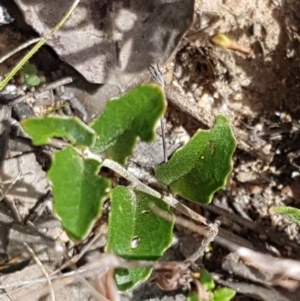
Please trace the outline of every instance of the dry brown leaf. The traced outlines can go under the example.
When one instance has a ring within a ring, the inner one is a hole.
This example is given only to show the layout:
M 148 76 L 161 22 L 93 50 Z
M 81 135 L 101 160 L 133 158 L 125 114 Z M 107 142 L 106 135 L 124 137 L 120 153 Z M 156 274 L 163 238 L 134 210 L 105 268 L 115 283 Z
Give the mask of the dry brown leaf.
M 48 42 L 61 58 L 80 72 L 88 81 L 99 84 L 106 83 L 117 85 L 123 91 L 134 84 L 139 82 L 139 74 L 152 64 L 164 64 L 176 48 L 183 35 L 190 26 L 193 19 L 194 5 L 194 0 L 179 0 L 173 1 L 161 0 L 155 1 L 141 0 L 109 0 L 105 1 L 89 0 L 82 0 L 68 21 Z M 27 23 L 31 25 L 42 37 L 51 30 L 69 8 L 73 0 L 54 0 L 50 1 L 30 0 L 15 0 L 17 4 L 23 13 Z

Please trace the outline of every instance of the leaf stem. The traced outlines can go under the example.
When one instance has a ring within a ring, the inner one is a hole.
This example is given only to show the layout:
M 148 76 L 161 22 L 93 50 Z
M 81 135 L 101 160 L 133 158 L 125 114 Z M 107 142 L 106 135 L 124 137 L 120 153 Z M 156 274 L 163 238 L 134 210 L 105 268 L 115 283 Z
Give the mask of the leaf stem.
M 170 195 L 164 196 L 155 190 L 144 184 L 129 172 L 122 166 L 116 162 L 112 160 L 107 158 L 103 160 L 101 156 L 92 152 L 88 148 L 84 150 L 84 154 L 87 158 L 95 160 L 101 163 L 101 167 L 106 167 L 112 170 L 133 184 L 133 188 L 151 195 L 156 198 L 162 199 L 165 203 L 174 208 L 183 214 L 189 217 L 195 221 L 207 226 L 209 225 L 206 219 L 195 212 L 186 206 Z
M 110 169 L 117 173 L 132 183 L 133 187 L 136 189 L 151 195 L 157 198 L 162 199 L 165 203 L 174 208 L 183 214 L 189 217 L 195 221 L 208 226 L 208 223 L 206 219 L 195 212 L 186 206 L 170 195 L 164 196 L 155 190 L 146 185 L 141 182 L 118 163 L 110 159 L 106 159 L 102 162 L 102 166 Z M 89 158 L 93 159 L 98 158 L 96 154 L 89 152 L 93 156 Z

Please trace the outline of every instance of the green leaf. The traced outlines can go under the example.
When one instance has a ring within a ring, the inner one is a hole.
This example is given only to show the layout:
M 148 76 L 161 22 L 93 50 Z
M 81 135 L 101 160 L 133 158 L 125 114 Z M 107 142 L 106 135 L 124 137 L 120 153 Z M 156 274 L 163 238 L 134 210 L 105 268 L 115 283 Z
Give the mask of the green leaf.
M 204 287 L 207 291 L 210 291 L 214 289 L 215 285 L 214 281 L 210 273 L 205 269 L 204 268 L 201 272 L 199 279 L 200 282 Z
M 147 280 L 150 275 L 152 270 L 148 268 L 134 268 L 130 269 L 120 268 L 115 270 L 115 274 L 114 276 L 119 290 L 123 292 L 127 291 L 131 289 L 137 285 L 139 283 Z
M 39 77 L 36 75 L 29 75 L 25 77 L 25 79 L 26 85 L 31 87 L 38 86 L 40 83 L 41 82 Z
M 96 218 L 100 216 L 102 205 L 110 190 L 110 181 L 97 176 L 100 168 L 99 162 L 89 159 L 84 159 L 70 146 L 65 149 L 54 153 L 51 167 L 47 174 L 52 186 L 54 202 L 54 213 L 58 215 L 67 234 L 75 241 L 81 241 L 86 237 Z
M 35 65 L 31 64 L 25 64 L 22 68 L 21 70 L 27 75 L 36 75 L 37 73 L 37 69 Z
M 46 144 L 50 142 L 50 138 L 53 137 L 67 138 L 71 143 L 77 146 L 91 146 L 94 144 L 96 135 L 94 131 L 85 124 L 75 117 L 55 116 L 48 116 L 50 117 L 34 118 L 30 118 L 22 120 L 21 123 L 22 127 L 27 134 L 32 138 L 33 144 L 37 146 Z
M 154 127 L 158 120 L 162 115 L 165 110 L 165 101 L 163 92 L 158 85 L 152 84 L 148 84 L 137 87 L 124 95 L 116 99 L 109 101 L 103 112 L 90 126 L 96 131 L 99 136 L 93 150 L 98 153 L 106 152 L 107 156 L 120 163 L 125 163 L 127 156 L 131 155 L 133 148 L 138 137 L 143 141 L 149 142 L 153 140 L 155 134 Z
M 275 212 L 280 214 L 289 220 L 299 225 L 300 225 L 300 210 L 296 208 L 291 207 L 277 206 L 279 207 L 275 207 L 274 210 Z
M 198 131 L 186 145 L 174 153 L 170 161 L 156 168 L 155 174 L 157 179 L 165 184 L 170 186 L 172 190 L 188 200 L 196 203 L 200 203 L 204 204 L 210 202 L 213 194 L 225 185 L 228 176 L 232 169 L 231 162 L 232 156 L 235 149 L 235 141 L 229 124 L 226 118 L 221 115 L 217 115 L 214 127 L 209 131 Z
M 200 301 L 198 297 L 197 293 L 193 292 L 194 293 L 189 294 L 186 299 L 186 301 Z
M 166 248 L 170 246 L 172 239 L 172 234 L 173 224 L 159 217 L 150 211 L 148 205 L 151 201 L 157 206 L 163 210 L 168 210 L 168 206 L 162 201 L 142 192 L 119 186 L 112 190 L 111 205 L 111 211 L 109 215 L 108 229 L 108 239 L 106 247 L 106 252 L 112 252 L 127 260 L 141 260 L 156 261 L 161 257 Z M 124 291 L 129 289 L 148 277 L 151 271 L 150 269 L 141 268 L 137 269 L 117 269 L 115 275 L 116 281 L 120 290 Z
M 229 301 L 233 299 L 236 293 L 235 291 L 229 288 L 222 288 L 215 290 L 212 295 L 211 301 Z

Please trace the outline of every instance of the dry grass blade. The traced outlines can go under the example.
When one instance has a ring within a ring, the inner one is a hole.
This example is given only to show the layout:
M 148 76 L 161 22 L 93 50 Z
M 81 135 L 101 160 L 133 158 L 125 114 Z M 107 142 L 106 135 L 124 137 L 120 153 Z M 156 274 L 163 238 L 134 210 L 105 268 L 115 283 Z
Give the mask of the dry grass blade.
M 10 57 L 17 53 L 18 52 L 28 47 L 29 46 L 42 40 L 42 38 L 37 38 L 26 42 L 18 47 L 12 51 L 5 55 L 0 58 L 0 63 L 2 63 Z
M 215 242 L 235 253 L 243 260 L 245 264 L 249 265 L 255 268 L 265 275 L 267 280 L 269 284 L 274 285 L 278 285 L 284 288 L 291 290 L 295 290 L 300 284 L 300 261 L 293 260 L 291 259 L 277 258 L 267 254 L 260 253 L 244 247 L 242 247 L 224 238 L 220 237 L 216 237 Z
M 141 182 L 124 168 L 120 165 L 112 160 L 106 159 L 102 162 L 101 157 L 96 154 L 86 151 L 85 155 L 90 158 L 101 162 L 102 166 L 110 169 L 114 171 L 132 183 L 133 188 L 141 191 L 163 200 L 167 204 L 193 220 L 207 226 L 208 224 L 206 219 L 189 208 L 170 195 L 171 196 L 163 196 L 158 192 L 146 185 Z
M 198 234 L 204 238 L 200 246 L 196 252 L 191 255 L 186 261 L 190 262 L 194 262 L 203 255 L 204 251 L 211 241 L 213 241 L 218 233 L 218 225 L 216 224 L 208 224 L 207 226 L 208 228 L 202 226 L 202 227 L 191 221 L 190 221 L 178 216 L 174 216 L 163 210 L 159 208 L 153 203 L 149 203 L 149 208 L 156 214 L 162 218 L 168 221 L 173 222 L 173 221 L 178 225 L 182 226 L 184 228 L 188 229 L 193 232 Z
M 161 87 L 164 93 L 165 85 L 162 73 L 160 69 L 159 65 L 155 66 L 150 66 L 148 69 L 153 78 L 158 82 Z M 167 162 L 168 160 L 167 152 L 166 147 L 165 127 L 165 121 L 163 116 L 160 120 L 161 129 L 162 137 L 162 141 L 164 158 L 164 162 Z
M 114 269 L 108 269 L 107 273 L 102 277 L 98 276 L 95 276 L 94 283 L 94 285 L 97 291 L 103 296 L 101 301 L 103 300 L 114 301 L 121 301 L 120 295 L 117 288 L 114 278 Z
M 32 97 L 36 97 L 37 95 L 46 91 L 52 90 L 58 87 L 63 86 L 67 84 L 72 82 L 74 80 L 70 77 L 67 77 L 60 79 L 46 85 L 40 88 L 33 92 L 26 93 L 25 95 L 22 95 L 14 99 L 9 103 L 12 105 L 21 102 L 28 98 Z
M 101 254 L 93 260 L 93 262 L 87 264 L 83 267 L 75 271 L 69 272 L 62 275 L 58 275 L 50 276 L 49 277 L 51 281 L 59 279 L 59 280 L 69 278 L 73 278 L 79 276 L 83 276 L 87 278 L 93 277 L 96 275 L 102 275 L 106 273 L 108 268 L 152 268 L 155 266 L 155 262 L 149 261 L 127 261 L 115 255 L 111 254 Z M 2 285 L 0 285 L 0 290 L 3 289 L 14 287 L 28 286 L 39 283 L 43 283 L 47 282 L 47 278 L 39 278 L 33 280 L 23 281 L 19 281 Z
M 45 276 L 49 286 L 49 288 L 51 299 L 52 301 L 56 301 L 55 295 L 51 281 L 48 274 L 44 268 L 42 264 L 35 254 L 33 250 L 29 246 L 25 241 L 24 243 L 23 243 L 28 252 L 29 252 L 33 259 L 40 268 L 43 273 Z
M 0 82 L 0 90 L 2 90 L 12 78 L 24 65 L 46 42 L 48 38 L 49 38 L 61 27 L 70 16 L 77 6 L 79 4 L 80 0 L 75 0 L 72 5 L 68 12 L 64 15 L 60 22 L 43 38 L 25 55 L 9 73 L 4 79 L 4 80 Z
M 153 202 L 150 202 L 148 206 L 155 214 L 166 220 L 170 222 L 175 222 L 175 224 L 179 225 L 196 233 L 200 235 L 205 237 L 209 234 L 209 230 L 199 226 L 192 222 L 178 216 L 174 216 L 156 206 Z
M 10 190 L 21 177 L 22 179 L 22 176 L 20 172 L 13 181 L 11 181 L 7 188 L 6 188 L 4 192 L 0 190 L 1 194 L 0 195 L 0 202 L 2 201 Z

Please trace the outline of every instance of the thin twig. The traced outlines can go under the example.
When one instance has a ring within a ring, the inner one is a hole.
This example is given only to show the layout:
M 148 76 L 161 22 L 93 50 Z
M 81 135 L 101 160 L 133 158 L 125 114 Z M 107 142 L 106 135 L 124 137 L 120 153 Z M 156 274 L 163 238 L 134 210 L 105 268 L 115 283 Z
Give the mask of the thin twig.
M 10 57 L 14 55 L 16 53 L 24 49 L 33 44 L 38 42 L 44 38 L 36 38 L 26 42 L 10 52 L 0 58 L 0 63 L 2 63 Z
M 78 255 L 74 256 L 71 260 L 74 264 L 75 263 L 82 258 L 82 257 L 92 246 L 100 237 L 103 233 L 99 232 L 88 242 L 88 244 L 84 246 Z
M 84 285 L 89 289 L 91 294 L 97 299 L 95 300 L 104 301 L 110 301 L 105 298 L 88 282 L 82 275 L 78 274 L 77 274 L 76 278 L 77 278 L 79 282 L 80 282 Z M 66 259 L 69 264 L 68 266 L 73 269 L 74 272 L 79 270 L 71 258 L 68 256 L 68 251 L 67 253 L 65 249 L 65 254 L 64 254 Z M 52 276 L 54 273 L 51 274 L 51 275 Z
M 194 262 L 196 261 L 203 256 L 204 252 L 211 242 L 213 242 L 218 234 L 218 225 L 216 224 L 212 224 L 210 230 L 209 235 L 205 235 L 207 236 L 202 240 L 201 244 L 195 252 L 186 259 L 186 261 Z
M 170 195 L 166 196 L 161 195 L 160 193 L 154 190 L 141 182 L 131 174 L 124 168 L 116 162 L 109 159 L 106 159 L 101 163 L 103 167 L 106 167 L 111 169 L 132 183 L 133 187 L 136 189 L 151 195 L 159 199 L 161 199 L 170 206 L 174 208 L 183 214 L 194 220 L 207 226 L 209 225 L 206 219 L 189 208 Z M 91 152 L 87 152 L 88 157 L 92 159 L 100 160 L 96 158 L 99 156 Z
M 193 222 L 186 219 L 178 216 L 174 216 L 170 214 L 166 211 L 161 209 L 151 202 L 148 206 L 155 214 L 166 220 L 170 222 L 175 222 L 175 224 L 182 226 L 182 227 L 187 229 L 204 237 L 199 248 L 190 256 L 185 260 L 189 262 L 194 262 L 200 258 L 203 254 L 209 243 L 213 241 L 218 233 L 218 224 L 209 225 L 210 229 L 205 228 L 201 227 Z
M 82 257 L 91 247 L 94 243 L 102 234 L 103 233 L 98 232 L 91 240 L 81 251 L 78 255 L 76 255 L 66 262 L 58 269 L 51 274 L 51 276 L 56 274 L 60 272 L 62 270 L 73 264 L 74 264 L 79 261 Z
M 10 301 L 12 301 L 11 297 L 9 296 L 5 289 L 0 290 L 4 292 L 1 293 L 5 294 L 5 297 Z
M 22 222 L 22 218 L 19 211 L 20 211 L 18 207 L 17 209 L 16 203 L 16 199 L 12 198 L 13 197 L 6 196 L 3 200 L 10 209 L 12 213 L 11 215 L 20 225 Z
M 33 92 L 26 93 L 25 95 L 22 95 L 14 99 L 10 102 L 10 105 L 14 105 L 15 104 L 23 101 L 28 98 L 35 97 L 39 94 L 44 92 L 50 90 L 57 88 L 57 87 L 65 85 L 70 83 L 74 80 L 73 79 L 72 77 L 67 77 L 55 81 L 51 83 L 44 86 L 45 87 L 40 88 Z
M 202 236 L 206 237 L 208 234 L 208 230 L 203 228 L 191 221 L 185 219 L 178 216 L 173 215 L 155 205 L 155 203 L 151 202 L 148 205 L 151 210 L 152 211 L 157 215 L 162 218 L 172 223 L 174 223 L 183 227 Z
M 80 275 L 87 277 L 91 277 L 97 275 L 103 274 L 109 268 L 155 268 L 156 263 L 151 261 L 127 261 L 120 258 L 112 254 L 105 254 L 100 256 L 99 261 L 88 264 L 84 267 L 75 271 L 68 272 L 64 274 L 55 275 L 49 277 L 51 281 L 58 279 L 63 279 L 73 277 Z M 26 286 L 41 283 L 47 282 L 47 278 L 37 278 L 37 279 L 21 281 L 0 285 L 0 289 L 4 289 L 14 287 Z
M 265 235 L 274 243 L 281 246 L 289 246 L 293 248 L 293 249 L 297 249 L 298 248 L 297 244 L 293 241 L 292 241 L 285 237 L 279 237 L 277 233 L 271 229 L 269 229 L 261 225 L 255 223 L 249 220 L 238 215 L 234 214 L 227 210 L 225 210 L 217 206 L 213 205 L 201 205 L 202 208 L 220 216 L 223 216 L 232 221 L 238 224 L 244 228 L 246 228 L 256 232 L 257 233 Z
M 162 89 L 163 91 L 165 87 L 163 76 L 161 71 L 159 65 L 153 66 L 151 65 L 148 69 L 153 78 L 158 82 Z
M 55 294 L 52 285 L 51 281 L 48 274 L 44 268 L 42 264 L 38 258 L 35 254 L 32 248 L 30 248 L 28 244 L 25 242 L 23 242 L 24 245 L 36 263 L 38 265 L 45 276 L 49 286 L 50 294 L 52 301 L 56 301 Z
M 15 179 L 11 181 L 7 188 L 6 188 L 4 192 L 1 192 L 0 198 L 0 202 L 2 201 L 7 194 L 19 179 L 23 177 L 22 175 L 21 177 L 21 171 L 15 178 Z
M 165 87 L 163 76 L 158 64 L 156 67 L 152 66 L 151 65 L 148 69 L 152 76 L 159 84 L 160 85 L 162 90 L 164 91 Z M 162 141 L 164 158 L 164 162 L 167 162 L 168 160 L 166 146 L 165 127 L 165 121 L 163 116 L 160 120 L 162 137 Z
M 28 214 L 24 219 L 24 224 L 27 224 L 28 221 L 33 221 L 37 218 L 36 217 L 41 215 L 46 205 L 46 201 L 48 201 L 51 197 L 51 192 L 49 189 L 45 194 L 40 197 L 39 197 L 34 206 L 30 209 Z M 38 212 L 39 210 L 39 214 Z
M 202 18 L 203 10 L 204 0 L 201 0 L 200 4 L 197 11 L 198 13 L 199 18 L 198 29 L 201 29 L 202 27 Z
M 89 289 L 91 294 L 95 297 L 97 301 L 112 301 L 107 299 L 108 298 L 103 297 L 103 295 L 96 290 L 85 278 L 81 277 L 80 276 L 79 281 L 83 284 Z M 97 277 L 97 276 L 98 275 L 94 276 Z
M 44 37 L 38 42 L 34 45 L 32 49 L 19 61 L 4 79 L 4 80 L 0 82 L 0 90 L 2 90 L 16 73 L 21 69 L 24 65 L 47 41 L 66 21 L 70 16 L 73 12 L 77 6 L 79 4 L 80 0 L 74 0 L 74 1 L 71 7 L 64 15 L 57 25 Z
M 134 176 L 118 163 L 114 161 L 107 158 L 103 160 L 101 156 L 92 152 L 85 148 L 84 154 L 87 158 L 95 160 L 100 162 L 102 167 L 106 167 L 112 170 L 132 183 L 133 188 L 151 195 L 156 198 L 161 199 L 167 204 L 193 220 L 207 226 L 209 226 L 208 222 L 205 218 L 189 208 L 170 195 L 164 196 L 155 190 L 146 185 L 141 182 Z M 77 152 L 82 155 L 79 151 Z
M 168 160 L 167 152 L 166 148 L 166 144 L 165 129 L 165 120 L 163 116 L 160 120 L 161 127 L 162 139 L 163 152 L 164 158 L 164 162 L 167 162 Z
M 215 240 L 216 243 L 226 248 L 232 252 L 235 252 L 246 264 L 251 266 L 268 275 L 270 282 L 274 281 L 274 285 L 278 280 L 277 284 L 279 284 L 279 280 L 292 279 L 300 282 L 300 261 L 289 259 L 274 257 L 268 254 L 261 253 L 241 246 L 233 242 L 222 237 L 217 236 Z

